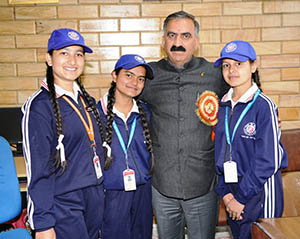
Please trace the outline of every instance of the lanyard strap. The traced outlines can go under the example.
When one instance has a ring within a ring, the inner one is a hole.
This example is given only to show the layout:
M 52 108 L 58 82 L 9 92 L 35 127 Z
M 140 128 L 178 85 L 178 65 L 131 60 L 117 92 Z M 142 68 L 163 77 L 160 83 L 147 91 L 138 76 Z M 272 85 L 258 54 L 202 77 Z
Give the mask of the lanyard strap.
M 128 157 L 127 149 L 129 148 L 129 147 L 133 138 L 134 133 L 136 126 L 136 117 L 135 117 L 133 122 L 132 125 L 130 133 L 128 143 L 126 148 L 125 143 L 119 130 L 114 120 L 113 123 L 113 127 L 116 133 L 121 146 L 124 153 L 126 157 L 126 161 Z
M 88 125 L 87 123 L 79 110 L 66 96 L 62 96 L 65 101 L 72 107 L 77 114 L 81 120 L 85 128 L 87 133 L 88 133 L 88 136 L 91 141 L 93 146 L 95 145 L 94 137 L 95 139 L 94 133 L 92 121 L 90 116 L 86 109 L 86 105 L 81 96 L 80 95 L 80 99 L 84 107 L 84 110 L 86 114 L 88 121 Z
M 235 135 L 236 132 L 239 125 L 246 114 L 252 106 L 256 100 L 259 94 L 260 94 L 260 90 L 258 89 L 255 94 L 253 99 L 251 103 L 248 104 L 241 114 L 234 128 L 232 135 L 231 140 L 230 139 L 229 131 L 228 116 L 228 106 L 226 107 L 225 120 L 225 130 L 227 143 L 231 146 L 232 141 L 233 142 Z

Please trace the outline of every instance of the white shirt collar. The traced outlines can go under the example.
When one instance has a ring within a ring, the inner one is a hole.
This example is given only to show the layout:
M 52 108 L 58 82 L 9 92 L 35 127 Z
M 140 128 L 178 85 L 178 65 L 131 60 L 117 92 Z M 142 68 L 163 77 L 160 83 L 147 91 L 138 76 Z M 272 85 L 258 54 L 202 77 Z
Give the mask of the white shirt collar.
M 251 87 L 242 95 L 238 101 L 234 102 L 232 99 L 233 92 L 233 88 L 230 88 L 228 92 L 224 96 L 222 99 L 222 102 L 225 102 L 230 100 L 232 104 L 232 109 L 237 103 L 241 102 L 242 103 L 246 103 L 252 99 L 255 93 L 258 89 L 258 86 L 253 82 Z
M 55 84 L 54 83 L 57 98 L 62 97 L 60 96 L 66 95 L 70 97 L 77 103 L 78 103 L 78 92 L 81 92 L 80 88 L 74 80 L 73 85 L 73 87 L 74 95 L 73 92 L 67 91 L 62 88 L 59 86 Z M 49 91 L 46 78 L 42 81 L 42 87 L 46 88 Z
M 127 120 L 133 112 L 139 113 L 138 107 L 136 102 L 133 98 L 133 105 L 130 111 L 127 115 L 127 117 L 114 106 L 113 109 L 113 113 L 114 113 L 119 117 L 125 122 L 127 121 Z M 101 98 L 100 102 L 101 101 L 102 108 L 105 114 L 107 114 L 107 107 L 108 97 L 108 93 L 107 93 Z

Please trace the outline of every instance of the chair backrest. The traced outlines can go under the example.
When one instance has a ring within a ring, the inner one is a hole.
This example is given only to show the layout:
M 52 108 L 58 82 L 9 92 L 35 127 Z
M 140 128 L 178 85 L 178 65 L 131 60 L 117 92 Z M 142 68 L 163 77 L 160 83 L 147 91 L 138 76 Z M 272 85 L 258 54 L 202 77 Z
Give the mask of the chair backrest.
M 283 184 L 284 196 L 284 206 L 283 217 L 300 216 L 300 171 L 294 171 L 296 172 L 291 172 L 283 173 L 282 180 Z
M 21 210 L 21 199 L 19 183 L 14 162 L 12 151 L 10 146 L 6 139 L 0 136 L 0 223 L 6 222 L 18 216 Z
M 285 172 L 300 171 L 300 129 L 292 129 L 290 130 L 284 130 L 282 131 L 281 140 L 287 152 L 288 158 L 288 167 L 282 171 Z

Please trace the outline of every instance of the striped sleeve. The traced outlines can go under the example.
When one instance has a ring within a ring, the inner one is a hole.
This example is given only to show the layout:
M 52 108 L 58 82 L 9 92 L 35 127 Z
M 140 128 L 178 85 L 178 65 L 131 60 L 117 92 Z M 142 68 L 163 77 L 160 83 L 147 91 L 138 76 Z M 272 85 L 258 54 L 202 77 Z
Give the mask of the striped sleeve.
M 54 193 L 54 185 L 55 175 L 51 171 L 51 164 L 52 164 L 50 155 L 54 155 L 51 150 L 53 147 L 53 130 L 51 126 L 51 117 L 49 111 L 49 102 L 47 105 L 46 101 L 36 100 L 42 92 L 42 89 L 29 98 L 22 108 L 22 123 L 23 145 L 24 156 L 26 164 L 27 175 L 28 211 L 29 222 L 32 229 L 39 231 L 46 230 L 54 226 L 55 222 L 53 197 Z
M 240 203 L 244 204 L 260 191 L 262 190 L 267 182 L 270 184 L 272 183 L 272 177 L 280 168 L 283 155 L 283 149 L 280 143 L 280 131 L 278 125 L 278 115 L 277 108 L 273 101 L 263 94 L 259 95 L 261 104 L 258 106 L 257 121 L 257 129 L 255 143 L 255 153 L 251 156 L 250 160 L 253 160 L 251 167 L 247 170 L 240 183 L 235 197 Z M 274 194 L 274 187 L 268 186 L 269 191 L 268 194 L 270 195 Z

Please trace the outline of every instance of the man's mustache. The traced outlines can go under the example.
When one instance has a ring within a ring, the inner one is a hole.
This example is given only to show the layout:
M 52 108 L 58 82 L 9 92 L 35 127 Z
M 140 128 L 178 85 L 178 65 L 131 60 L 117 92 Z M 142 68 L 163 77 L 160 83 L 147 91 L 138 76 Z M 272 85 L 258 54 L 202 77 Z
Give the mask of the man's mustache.
M 185 52 L 187 50 L 182 46 L 178 46 L 178 47 L 174 45 L 173 45 L 170 50 L 173 51 L 181 51 Z

